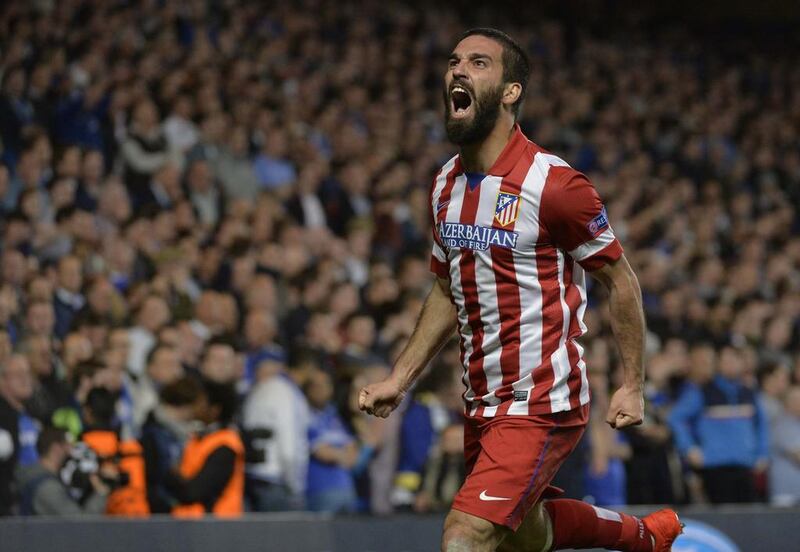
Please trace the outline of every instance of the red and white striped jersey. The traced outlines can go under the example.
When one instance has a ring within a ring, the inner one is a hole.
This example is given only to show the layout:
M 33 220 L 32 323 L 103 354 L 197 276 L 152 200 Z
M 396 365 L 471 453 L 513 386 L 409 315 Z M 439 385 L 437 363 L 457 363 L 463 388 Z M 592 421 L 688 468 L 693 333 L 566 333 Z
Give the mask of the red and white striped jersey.
M 434 181 L 430 198 L 434 224 L 434 241 L 430 267 L 437 276 L 448 279 L 457 310 L 464 375 L 466 413 L 471 416 L 534 415 L 571 410 L 589 402 L 589 387 L 582 349 L 577 340 L 587 330 L 582 320 L 586 305 L 585 270 L 594 270 L 621 256 L 623 251 L 610 226 L 604 207 L 589 180 L 560 159 L 529 141 L 517 126 L 511 139 L 487 175 L 464 173 L 458 155 L 445 164 Z

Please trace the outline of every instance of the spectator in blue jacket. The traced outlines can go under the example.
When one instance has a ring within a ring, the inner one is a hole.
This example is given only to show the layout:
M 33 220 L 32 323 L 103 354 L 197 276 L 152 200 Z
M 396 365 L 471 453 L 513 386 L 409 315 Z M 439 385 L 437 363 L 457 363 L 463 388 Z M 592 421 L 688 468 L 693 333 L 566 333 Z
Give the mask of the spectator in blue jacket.
M 355 512 L 357 505 L 357 498 L 354 478 L 351 470 L 359 461 L 359 450 L 356 438 L 347 428 L 332 400 L 334 390 L 330 375 L 326 372 L 318 370 L 311 374 L 304 388 L 311 410 L 311 421 L 308 434 L 310 453 L 307 484 L 307 504 L 310 511 L 338 513 Z
M 712 503 L 751 502 L 757 500 L 754 482 L 754 471 L 761 472 L 767 467 L 768 443 L 768 421 L 756 392 L 742 382 L 743 362 L 740 351 L 731 346 L 724 346 L 720 351 L 716 375 L 704 385 L 687 384 L 671 412 L 669 420 L 678 449 L 689 466 L 700 473 L 707 496 Z
M 415 494 L 420 490 L 427 462 L 431 452 L 437 446 L 441 433 L 450 426 L 456 423 L 461 412 L 460 401 L 459 377 L 451 366 L 438 362 L 418 385 L 403 417 L 400 435 L 400 452 L 392 497 L 394 505 L 400 508 L 413 506 L 415 502 Z
M 53 305 L 55 316 L 55 333 L 57 337 L 64 338 L 70 330 L 72 322 L 78 312 L 82 309 L 86 302 L 85 298 L 81 292 L 83 284 L 82 264 L 79 258 L 75 256 L 70 255 L 60 258 L 57 271 L 58 285 L 56 290 Z

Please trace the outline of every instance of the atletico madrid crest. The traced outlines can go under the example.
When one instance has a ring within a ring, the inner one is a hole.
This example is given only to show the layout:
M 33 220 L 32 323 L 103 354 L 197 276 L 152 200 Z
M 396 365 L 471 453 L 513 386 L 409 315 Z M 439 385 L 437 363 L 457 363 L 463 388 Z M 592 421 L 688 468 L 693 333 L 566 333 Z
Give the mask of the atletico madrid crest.
M 506 226 L 515 222 L 519 214 L 521 201 L 519 196 L 514 194 L 499 192 L 497 198 L 495 216 L 495 220 L 502 226 Z

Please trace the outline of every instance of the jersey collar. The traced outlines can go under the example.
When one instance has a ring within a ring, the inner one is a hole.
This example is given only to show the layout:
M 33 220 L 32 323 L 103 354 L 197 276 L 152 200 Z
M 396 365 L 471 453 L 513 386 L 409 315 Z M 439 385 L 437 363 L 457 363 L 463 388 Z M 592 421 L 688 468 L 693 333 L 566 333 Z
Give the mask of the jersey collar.
M 525 150 L 528 140 L 522 132 L 519 124 L 515 124 L 510 138 L 499 156 L 489 170 L 487 175 L 504 177 L 510 173 Z M 457 160 L 458 166 L 457 173 L 463 173 L 463 167 L 460 162 L 460 155 Z

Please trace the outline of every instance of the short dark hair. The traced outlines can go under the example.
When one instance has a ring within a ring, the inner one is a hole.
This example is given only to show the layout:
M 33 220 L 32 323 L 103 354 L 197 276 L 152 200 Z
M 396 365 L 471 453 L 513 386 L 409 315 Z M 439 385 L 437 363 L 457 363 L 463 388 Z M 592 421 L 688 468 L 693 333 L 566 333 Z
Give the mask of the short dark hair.
M 161 390 L 159 395 L 162 403 L 174 407 L 181 407 L 193 405 L 197 400 L 205 391 L 203 386 L 196 378 L 189 376 L 185 376 L 165 386 Z
M 526 94 L 530 73 L 530 60 L 524 49 L 512 38 L 506 33 L 497 29 L 486 27 L 479 27 L 468 30 L 462 35 L 461 40 L 471 36 L 483 36 L 497 41 L 503 48 L 502 62 L 503 66 L 503 78 L 505 83 L 518 82 L 522 88 L 519 98 L 511 107 L 512 112 L 517 119 Z
M 67 442 L 67 432 L 63 429 L 47 426 L 39 433 L 36 444 L 36 448 L 37 452 L 40 457 L 45 456 L 55 444 L 59 444 Z
M 208 400 L 209 406 L 217 406 L 221 409 L 217 420 L 223 425 L 229 424 L 235 415 L 238 403 L 238 398 L 237 393 L 233 384 L 225 384 L 212 381 L 207 379 L 203 379 L 202 384 L 203 390 Z
M 109 390 L 102 387 L 93 387 L 88 393 L 83 407 L 92 413 L 94 425 L 107 430 L 112 425 L 116 408 L 117 396 Z

